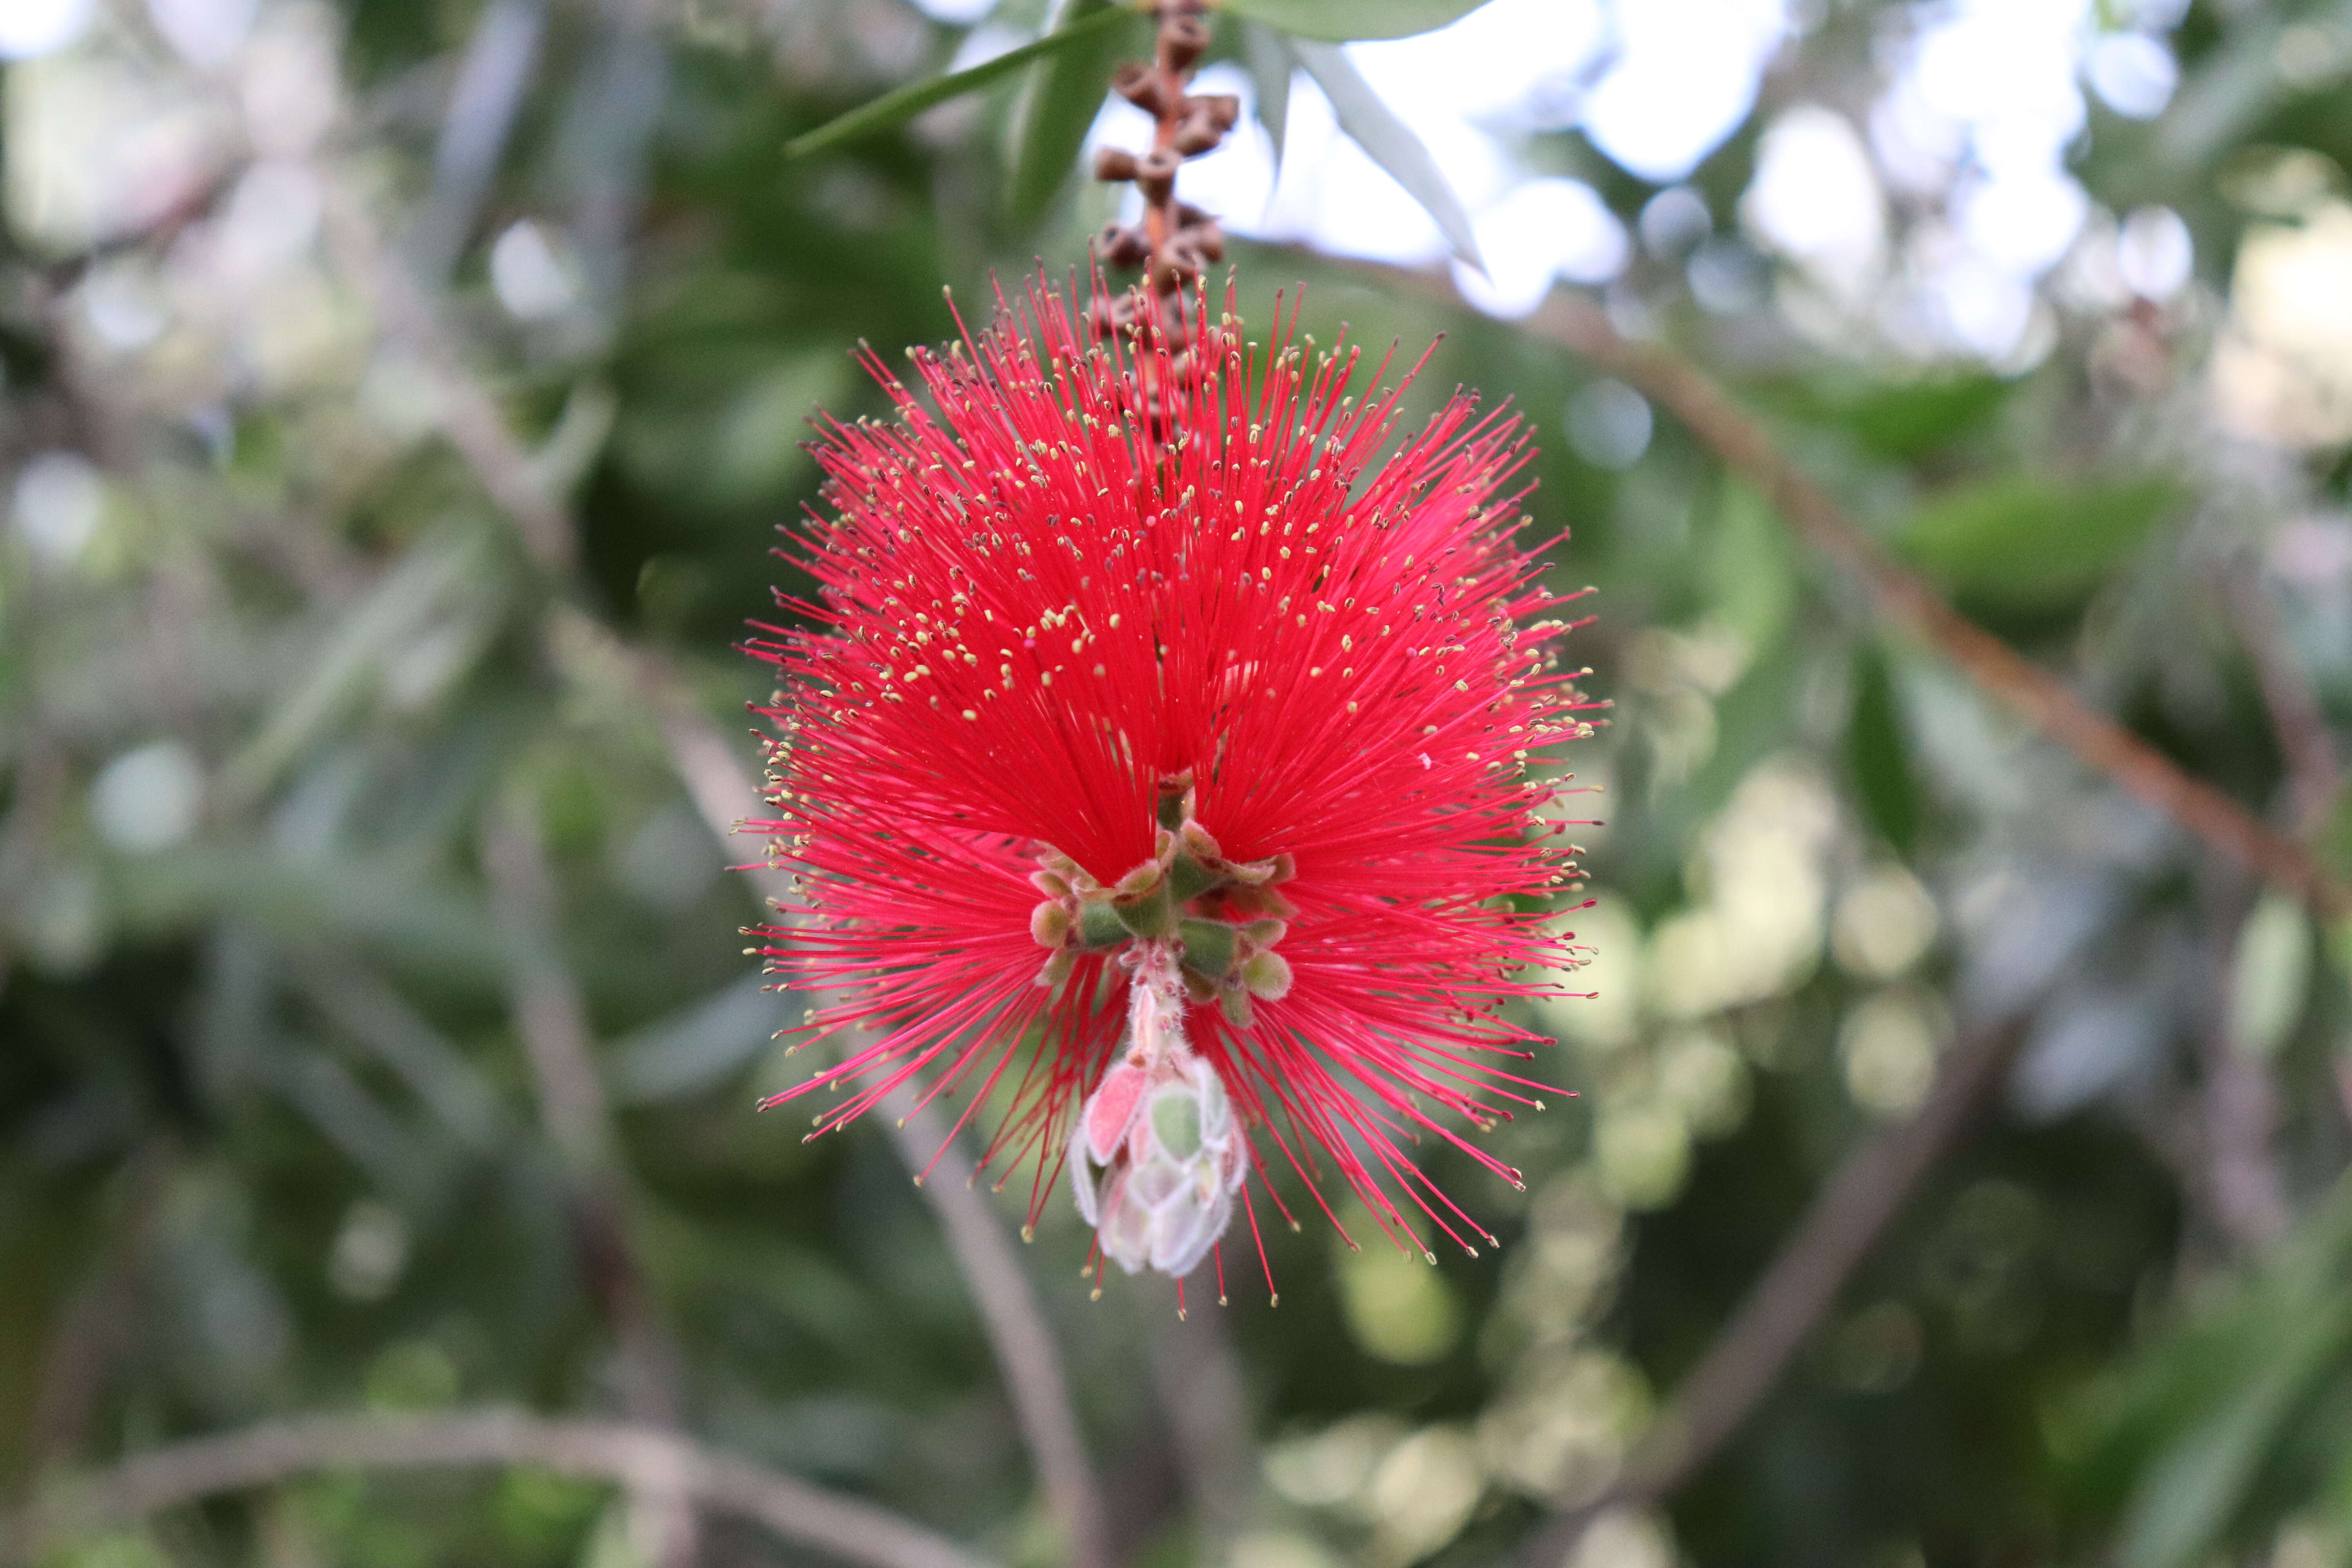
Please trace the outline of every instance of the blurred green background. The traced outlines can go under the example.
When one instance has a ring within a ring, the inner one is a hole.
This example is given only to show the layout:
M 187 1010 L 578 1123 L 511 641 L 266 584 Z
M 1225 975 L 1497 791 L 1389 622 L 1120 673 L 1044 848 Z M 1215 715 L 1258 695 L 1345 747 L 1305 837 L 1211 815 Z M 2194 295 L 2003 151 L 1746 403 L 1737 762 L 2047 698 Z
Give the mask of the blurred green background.
M 1582 748 L 1597 999 L 1543 1012 L 1569 1100 L 1493 1135 L 1524 1194 L 1438 1149 L 1429 1165 L 1506 1244 L 1478 1259 L 1348 1253 L 1319 1226 L 1268 1237 L 1279 1289 L 1177 1317 L 1165 1281 L 1082 1280 L 1087 1234 L 1058 1198 L 1022 1262 L 1062 1357 L 1120 1561 L 1276 1568 L 1515 1562 L 1554 1510 L 1606 1505 L 1572 1548 L 1576 1566 L 2352 1563 L 2352 1016 L 2333 931 L 2050 743 L 1913 640 L 1664 409 L 1516 322 L 1548 287 L 1581 289 L 1627 336 L 1672 344 L 1726 384 L 1790 458 L 1962 610 L 2344 873 L 2336 731 L 2352 719 L 2352 11 L 2339 5 L 1504 0 L 1436 39 L 1356 47 L 1355 131 L 1395 162 L 1402 126 L 1459 198 L 1487 268 L 1448 303 L 1441 230 L 1346 141 L 1292 45 L 1223 16 L 1213 60 L 1254 118 L 1189 189 L 1228 216 L 1244 312 L 1304 282 L 1303 331 L 1434 351 L 1415 406 L 1465 383 L 1531 421 L 1555 585 L 1601 590 L 1577 645 L 1614 722 Z M 884 410 L 849 353 L 941 340 L 1003 280 L 1067 275 L 1112 199 L 1067 174 L 1115 58 L 1149 31 L 800 160 L 786 141 L 891 89 L 1035 37 L 1043 5 L 805 0 L 0 0 L 0 1507 L 159 1444 L 294 1415 L 506 1406 L 673 1423 L 714 1447 L 871 1500 L 1009 1564 L 1065 1560 L 980 1316 L 884 1125 L 804 1145 L 799 1119 L 751 1107 L 809 1070 L 769 1041 L 799 1005 L 763 991 L 739 931 L 762 910 L 714 826 L 757 757 L 741 707 L 765 689 L 733 645 L 786 570 L 769 553 L 814 490 L 804 420 Z M 55 1564 L 646 1564 L 670 1552 L 607 1484 L 485 1468 L 305 1477 L 47 1544 Z M 1918 1110 L 1954 1042 L 2011 1020 L 2023 1044 L 1982 1118 L 1933 1169 L 1728 1446 L 1671 1498 L 1611 1500 L 1662 1406 L 1852 1151 Z M 693 1548 L 714 1565 L 820 1560 L 716 1520 Z M 1430 269 L 1412 291 L 1350 254 Z

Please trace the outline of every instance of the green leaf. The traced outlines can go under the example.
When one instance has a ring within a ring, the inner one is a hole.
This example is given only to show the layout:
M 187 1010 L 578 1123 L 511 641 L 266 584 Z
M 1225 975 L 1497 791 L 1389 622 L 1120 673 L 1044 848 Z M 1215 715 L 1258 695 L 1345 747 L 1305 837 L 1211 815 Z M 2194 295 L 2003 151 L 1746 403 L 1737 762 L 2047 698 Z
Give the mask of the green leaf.
M 1739 634 L 1750 650 L 1771 647 L 1780 639 L 1795 605 L 1797 584 L 1787 530 L 1768 500 L 1752 486 L 1735 480 L 1725 484 L 1702 569 L 1712 617 Z
M 1296 37 L 1333 43 L 1356 40 L 1397 38 L 1426 32 L 1448 25 L 1482 4 L 1484 0 L 1217 0 L 1222 9 Z
M 2314 944 L 2311 924 L 2300 902 L 2273 890 L 2262 898 L 2241 928 L 2233 958 L 2229 999 L 2231 1043 L 2238 1048 L 2263 1058 L 2275 1055 L 2302 1019 L 2307 1000 Z
M 1909 753 L 1890 673 L 1881 649 L 1866 641 L 1857 646 L 1852 668 L 1853 700 L 1846 738 L 1847 759 L 1856 796 L 1866 819 L 1884 839 L 1906 860 L 1914 853 L 1920 816 L 1920 795 L 1910 767 Z
M 1423 142 L 1375 92 L 1336 45 L 1298 40 L 1290 45 L 1297 58 L 1331 100 L 1339 126 L 1434 219 L 1455 256 L 1484 272 L 1467 216 Z
M 1884 457 L 1907 458 L 1944 447 L 1980 426 L 2004 405 L 2021 383 L 1986 373 L 1941 376 L 1906 383 L 1871 384 L 1860 392 L 1830 397 L 1820 410 L 1820 417 L 1843 426 L 1862 447 Z
M 2027 474 L 1990 480 L 1944 494 L 1922 510 L 1898 542 L 1904 552 L 1948 588 L 2010 609 L 2052 608 L 2078 597 L 2095 586 L 2139 545 L 2152 525 L 2180 500 L 2181 490 L 2168 478 L 2147 478 L 2113 482 L 2062 482 Z
M 1106 0 L 1063 0 L 1045 35 L 1049 38 L 1112 10 L 1131 19 L 1133 26 L 1092 33 L 1079 46 L 1066 48 L 1033 72 L 1016 111 L 1009 205 L 1017 222 L 1034 223 L 1053 203 L 1075 168 L 1087 133 L 1101 106 L 1114 63 L 1136 42 L 1141 17 Z
M 2227 1529 L 2294 1409 L 2341 1357 L 2352 1334 L 2352 1304 L 2339 1297 L 2331 1302 L 2304 1304 L 2305 1310 L 2263 1323 L 2270 1348 L 2258 1372 L 2233 1389 L 2221 1407 L 2184 1432 L 2145 1470 L 2124 1522 L 2120 1560 L 2129 1568 L 2183 1568 L 2207 1552 Z
M 1048 58 L 1115 30 L 1130 14 L 1122 6 L 1112 6 L 965 70 L 908 86 L 877 99 L 785 143 L 782 153 L 787 161 L 801 158 L 848 140 L 904 122 L 929 108 L 1003 79 L 1035 61 Z

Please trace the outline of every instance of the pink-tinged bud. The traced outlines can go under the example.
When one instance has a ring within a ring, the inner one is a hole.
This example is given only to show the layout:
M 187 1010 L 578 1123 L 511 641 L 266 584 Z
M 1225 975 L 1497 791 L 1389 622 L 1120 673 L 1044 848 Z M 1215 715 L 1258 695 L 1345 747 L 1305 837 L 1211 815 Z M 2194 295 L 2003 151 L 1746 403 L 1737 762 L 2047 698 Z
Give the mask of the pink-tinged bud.
M 1248 1171 L 1246 1148 L 1233 1116 L 1230 1098 L 1209 1063 L 1196 1057 L 1151 1069 L 1123 1064 L 1108 1074 L 1083 1109 L 1068 1158 L 1076 1202 L 1083 1218 L 1096 1226 L 1103 1252 L 1130 1275 L 1149 1268 L 1181 1279 L 1198 1266 L 1230 1223 L 1238 1190 Z

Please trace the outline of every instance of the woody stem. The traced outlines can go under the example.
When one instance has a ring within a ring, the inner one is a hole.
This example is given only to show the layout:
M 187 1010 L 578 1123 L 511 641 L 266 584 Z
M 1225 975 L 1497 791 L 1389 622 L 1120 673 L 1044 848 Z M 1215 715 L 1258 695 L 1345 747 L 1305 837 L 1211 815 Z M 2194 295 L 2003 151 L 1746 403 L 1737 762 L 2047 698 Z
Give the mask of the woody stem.
M 1160 76 L 1160 106 L 1155 123 L 1153 151 L 1180 159 L 1174 145 L 1184 110 L 1192 61 L 1198 50 L 1191 33 L 1200 25 L 1202 0 L 1164 0 L 1159 10 L 1154 62 Z M 1145 279 L 1154 294 L 1164 298 L 1177 291 L 1181 283 L 1175 268 L 1169 265 L 1168 247 L 1178 227 L 1172 178 L 1162 187 L 1145 186 L 1145 226 L 1150 247 Z

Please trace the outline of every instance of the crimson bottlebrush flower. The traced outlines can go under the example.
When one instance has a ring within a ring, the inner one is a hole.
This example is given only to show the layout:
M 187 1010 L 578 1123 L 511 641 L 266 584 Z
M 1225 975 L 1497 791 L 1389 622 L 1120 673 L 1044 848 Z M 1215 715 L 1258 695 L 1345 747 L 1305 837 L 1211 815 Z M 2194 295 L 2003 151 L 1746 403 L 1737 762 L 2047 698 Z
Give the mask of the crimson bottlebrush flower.
M 1397 1241 L 1423 1250 L 1422 1220 L 1465 1247 L 1484 1231 L 1427 1179 L 1401 1145 L 1434 1135 L 1516 1183 L 1518 1173 L 1464 1140 L 1543 1088 L 1517 1071 L 1538 1041 L 1502 1016 L 1504 999 L 1551 993 L 1539 976 L 1567 955 L 1545 912 L 1574 851 L 1540 814 L 1558 786 L 1529 776 L 1547 748 L 1583 731 L 1574 675 L 1556 668 L 1554 608 L 1516 508 L 1527 436 L 1459 394 L 1383 458 L 1398 421 L 1398 386 L 1346 396 L 1360 358 L 1277 331 L 1260 346 L 1197 303 L 1193 349 L 1089 337 L 1063 297 L 1041 288 L 991 331 L 913 359 L 914 390 L 866 356 L 897 405 L 896 420 L 822 426 L 823 510 L 789 552 L 816 585 L 751 648 L 775 666 L 770 853 L 797 873 L 806 911 L 766 936 L 772 971 L 822 999 L 806 1036 L 852 1032 L 845 1058 L 776 1101 L 826 1086 L 845 1093 L 814 1123 L 838 1129 L 902 1086 L 1005 1108 L 982 1163 L 1034 1161 L 1033 1225 L 1062 1164 L 1107 1257 L 1182 1277 L 1213 1247 L 1253 1178 L 1290 1170 L 1326 1212 L 1334 1171 Z

